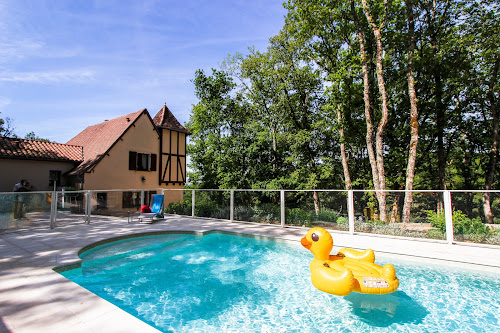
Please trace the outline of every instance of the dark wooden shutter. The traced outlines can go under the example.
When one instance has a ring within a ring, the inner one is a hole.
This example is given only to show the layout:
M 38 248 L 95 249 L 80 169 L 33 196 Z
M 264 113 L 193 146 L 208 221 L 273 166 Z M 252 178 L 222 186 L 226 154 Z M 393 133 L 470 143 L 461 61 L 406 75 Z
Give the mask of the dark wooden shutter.
M 137 168 L 137 153 L 135 152 L 130 151 L 129 154 L 129 170 L 136 170 Z
M 150 163 L 151 163 L 150 167 L 150 171 L 156 171 L 157 169 L 157 155 L 155 154 L 151 154 L 151 158 Z

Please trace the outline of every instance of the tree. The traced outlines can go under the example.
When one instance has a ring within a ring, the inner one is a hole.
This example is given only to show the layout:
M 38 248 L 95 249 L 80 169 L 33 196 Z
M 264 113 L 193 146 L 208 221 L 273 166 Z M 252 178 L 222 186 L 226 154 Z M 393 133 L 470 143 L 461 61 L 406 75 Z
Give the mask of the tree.
M 0 136 L 9 137 L 16 137 L 16 135 L 14 133 L 14 129 L 15 129 L 12 123 L 12 119 L 9 117 L 2 118 L 0 118 Z
M 472 4 L 466 8 L 466 24 L 462 28 L 467 32 L 464 39 L 471 53 L 470 61 L 473 65 L 471 76 L 475 80 L 469 84 L 477 89 L 471 89 L 472 94 L 481 105 L 483 118 L 486 122 L 490 140 L 485 146 L 487 153 L 487 163 L 485 168 L 484 187 L 486 191 L 491 190 L 494 182 L 498 158 L 499 143 L 500 139 L 499 130 L 500 86 L 499 80 L 500 54 L 500 7 L 497 1 L 480 1 Z M 491 205 L 491 200 L 489 192 L 483 192 L 483 212 L 487 223 L 494 223 Z
M 36 132 L 32 131 L 25 135 L 25 139 L 30 140 L 36 140 L 46 142 L 50 142 L 50 140 L 38 137 L 35 133 Z
M 410 120 L 411 136 L 408 156 L 407 171 L 406 169 L 405 200 L 403 210 L 403 222 L 407 223 L 410 222 L 411 211 L 411 207 L 413 200 L 413 196 L 412 192 L 413 188 L 415 172 L 415 167 L 417 154 L 418 136 L 419 125 L 417 101 L 417 97 L 415 83 L 414 62 L 416 47 L 415 24 L 414 9 L 413 0 L 407 0 L 406 3 L 408 27 L 408 71 L 407 75 L 408 85 L 408 93 L 410 101 Z
M 499 104 L 499 38 L 498 1 L 426 0 L 389 1 L 372 0 L 290 0 L 284 5 L 288 11 L 282 31 L 270 39 L 270 45 L 264 53 L 250 48 L 248 55 L 235 55 L 223 72 L 214 71 L 210 77 L 198 72 L 195 81 L 199 103 L 194 107 L 191 122 L 194 146 L 192 150 L 196 176 L 200 182 L 219 187 L 236 186 L 295 189 L 346 188 L 376 189 L 375 195 L 368 194 L 359 200 L 370 207 L 378 205 L 379 219 L 387 222 L 412 221 L 413 189 L 492 189 L 498 186 Z M 453 198 L 455 206 L 467 203 L 463 211 L 471 217 L 477 217 L 478 211 L 472 207 L 479 200 L 471 194 Z M 496 207 L 486 191 L 483 200 L 483 219 L 490 222 Z M 389 192 L 406 189 L 403 208 L 399 207 L 400 195 Z M 443 210 L 442 195 L 436 190 L 437 210 Z M 321 209 L 319 196 L 313 193 L 316 212 Z M 394 198 L 390 217 L 387 207 L 388 198 Z

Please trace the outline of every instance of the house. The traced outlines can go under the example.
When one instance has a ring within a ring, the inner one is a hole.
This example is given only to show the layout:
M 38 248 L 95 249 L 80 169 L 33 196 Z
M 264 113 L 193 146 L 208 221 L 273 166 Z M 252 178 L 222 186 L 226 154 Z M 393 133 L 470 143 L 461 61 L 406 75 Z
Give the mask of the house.
M 83 147 L 79 146 L 14 138 L 0 137 L 0 192 L 8 192 L 12 191 L 14 184 L 18 183 L 21 179 L 28 179 L 30 183 L 36 190 L 43 191 L 52 190 L 54 186 L 70 186 L 73 180 L 69 177 L 64 176 L 78 165 L 84 161 Z
M 152 118 L 147 109 L 141 110 L 88 127 L 65 144 L 7 138 L 2 138 L 0 154 L 0 172 L 4 175 L 9 172 L 11 176 L 2 178 L 1 191 L 11 191 L 13 185 L 23 178 L 29 179 L 38 190 L 51 190 L 54 182 L 59 185 L 88 190 L 103 190 L 97 194 L 98 205 L 102 208 L 124 209 L 137 207 L 141 189 L 182 189 L 186 181 L 186 140 L 190 132 L 180 124 L 165 104 L 162 109 Z M 166 192 L 165 202 L 182 201 L 183 191 Z M 12 148 L 15 144 L 15 139 L 22 142 L 17 150 Z M 53 163 L 41 169 L 40 162 Z M 126 189 L 120 192 L 104 191 L 111 189 Z

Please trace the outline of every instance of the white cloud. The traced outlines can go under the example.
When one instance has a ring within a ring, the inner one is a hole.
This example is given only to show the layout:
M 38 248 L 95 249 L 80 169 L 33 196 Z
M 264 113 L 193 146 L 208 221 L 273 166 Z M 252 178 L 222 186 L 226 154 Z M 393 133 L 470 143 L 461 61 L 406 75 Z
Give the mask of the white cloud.
M 90 70 L 72 70 L 68 71 L 57 71 L 35 72 L 26 72 L 8 73 L 4 73 L 0 74 L 0 82 L 31 83 L 51 83 L 72 82 L 81 83 L 90 81 L 94 79 L 95 73 Z
M 268 41 L 268 38 L 248 37 L 238 37 L 234 38 L 214 38 L 201 40 L 194 42 L 186 43 L 173 48 L 179 50 L 206 46 L 218 46 L 237 43 L 244 43 L 249 45 L 250 47 L 252 42 L 263 41 Z
M 43 47 L 43 43 L 27 39 L 22 40 L 10 41 L 0 41 L 0 62 L 7 62 L 13 59 L 21 59 L 25 57 L 37 54 Z
M 1 109 L 10 104 L 11 104 L 11 100 L 9 98 L 2 96 L 0 96 L 0 109 Z

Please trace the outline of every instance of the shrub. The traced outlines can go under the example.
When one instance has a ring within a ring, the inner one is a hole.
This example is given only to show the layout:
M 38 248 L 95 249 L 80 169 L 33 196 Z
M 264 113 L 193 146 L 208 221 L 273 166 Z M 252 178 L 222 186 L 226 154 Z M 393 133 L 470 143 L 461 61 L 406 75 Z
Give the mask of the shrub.
M 463 234 L 467 234 L 488 235 L 490 232 L 489 228 L 482 223 L 479 217 L 472 219 L 469 218 L 459 210 L 453 212 L 453 222 L 454 234 L 459 235 Z M 438 214 L 432 211 L 426 211 L 427 215 L 430 222 L 432 226 L 439 229 L 444 233 L 446 230 L 446 226 L 445 217 L 444 213 Z
M 316 221 L 331 222 L 336 222 L 338 219 L 339 218 L 338 213 L 332 210 L 328 210 L 324 209 L 326 210 L 321 210 L 317 216 L 314 212 L 312 218 L 312 219 Z
M 442 230 L 436 229 L 431 229 L 426 232 L 428 238 L 435 239 L 444 239 L 444 233 Z
M 252 221 L 252 219 L 255 215 L 255 211 L 251 207 L 243 206 L 238 206 L 234 208 L 234 219 L 238 221 Z
M 165 210 L 166 213 L 169 214 L 188 215 L 191 215 L 191 201 L 185 200 L 186 201 L 170 203 Z
M 338 218 L 336 222 L 338 224 L 348 224 L 348 219 L 345 217 L 342 216 Z
M 305 224 L 310 220 L 309 218 L 309 214 L 305 211 L 299 208 L 292 208 L 287 210 L 286 215 L 286 219 L 287 223 L 292 224 Z
M 217 204 L 211 201 L 200 201 L 202 202 L 197 202 L 195 205 L 195 212 L 196 216 L 201 217 L 211 217 L 218 213 L 219 209 L 220 210 Z M 229 214 L 228 216 L 223 218 L 228 218 Z
M 224 208 L 220 208 L 212 212 L 211 213 L 210 217 L 218 219 L 229 219 L 230 217 L 229 207 L 222 207 Z

